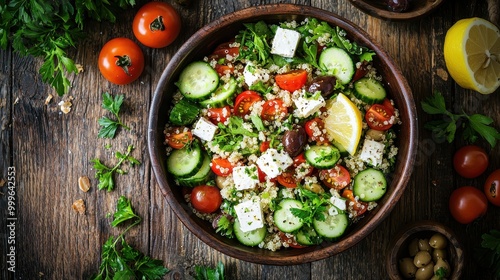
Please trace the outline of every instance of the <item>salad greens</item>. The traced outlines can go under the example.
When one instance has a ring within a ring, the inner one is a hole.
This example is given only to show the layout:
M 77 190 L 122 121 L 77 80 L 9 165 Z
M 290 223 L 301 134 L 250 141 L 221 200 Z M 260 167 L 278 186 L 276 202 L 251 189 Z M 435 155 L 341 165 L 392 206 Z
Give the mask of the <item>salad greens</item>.
M 198 280 L 224 280 L 224 266 L 223 264 L 220 260 L 215 268 L 211 268 L 206 266 L 195 266 L 195 273 L 196 271 L 195 279 Z

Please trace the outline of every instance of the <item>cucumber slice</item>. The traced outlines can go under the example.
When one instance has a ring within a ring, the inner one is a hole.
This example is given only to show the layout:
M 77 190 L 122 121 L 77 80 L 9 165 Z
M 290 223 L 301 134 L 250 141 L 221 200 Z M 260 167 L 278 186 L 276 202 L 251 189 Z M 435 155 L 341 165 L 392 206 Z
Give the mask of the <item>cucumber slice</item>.
M 201 61 L 197 61 L 188 65 L 181 73 L 178 82 L 176 83 L 182 95 L 189 99 L 194 100 L 203 100 L 209 98 L 211 93 L 216 90 L 219 85 L 219 77 L 216 71 L 208 63 Z
M 187 178 L 193 176 L 198 172 L 201 167 L 203 163 L 203 159 L 202 152 L 199 146 L 195 142 L 193 145 L 187 146 L 181 149 L 173 150 L 167 159 L 166 164 L 167 170 L 177 178 Z
M 360 172 L 354 177 L 353 184 L 353 194 L 361 200 L 367 202 L 375 201 L 380 199 L 386 192 L 387 188 L 387 182 L 385 177 L 382 171 L 373 168 L 369 168 Z
M 322 52 L 319 59 L 319 66 L 326 69 L 329 75 L 335 76 L 342 84 L 348 84 L 352 79 L 355 72 L 355 65 L 352 59 L 348 53 L 344 50 L 336 47 L 332 47 L 324 50 Z
M 210 98 L 202 101 L 200 103 L 202 106 L 207 108 L 222 107 L 231 103 L 233 98 L 233 97 L 236 92 L 237 86 L 238 85 L 236 80 L 232 76 L 228 82 L 221 85 L 211 94 Z
M 346 213 L 341 213 L 334 215 L 330 215 L 327 210 L 322 214 L 327 218 L 323 221 L 316 219 L 313 220 L 313 226 L 316 231 L 320 236 L 331 239 L 336 239 L 342 236 L 347 228 L 349 224 L 349 219 Z
M 370 78 L 364 77 L 354 82 L 354 89 L 353 94 L 359 99 L 369 104 L 381 103 L 385 99 L 386 95 L 386 91 L 381 82 L 377 80 Z
M 255 246 L 261 243 L 264 239 L 266 235 L 267 230 L 265 226 L 251 231 L 246 232 L 242 232 L 240 224 L 238 219 L 235 219 L 235 221 L 233 227 L 235 235 L 238 241 L 245 245 L 250 246 Z
M 274 221 L 276 226 L 282 231 L 286 233 L 290 233 L 297 230 L 303 226 L 303 222 L 302 219 L 294 215 L 291 210 L 293 208 L 303 209 L 303 205 L 300 201 L 292 199 L 284 199 L 279 203 L 278 208 L 274 213 Z
M 296 236 L 296 240 L 299 244 L 308 246 L 320 244 L 323 240 L 321 236 L 319 236 L 317 232 L 311 227 L 304 226 L 297 232 Z
M 189 187 L 193 187 L 204 184 L 212 178 L 213 172 L 212 174 L 210 165 L 211 161 L 209 156 L 207 153 L 203 152 L 203 161 L 201 166 L 198 172 L 194 175 L 190 177 L 186 178 L 177 178 L 179 185 Z
M 309 149 L 305 151 L 304 155 L 307 162 L 311 165 L 319 169 L 328 169 L 334 167 L 340 158 L 340 153 L 339 149 L 332 145 L 312 145 Z
M 200 110 L 197 106 L 186 99 L 182 99 L 174 105 L 169 116 L 169 121 L 174 125 L 179 126 L 183 126 L 193 124 L 197 118 Z

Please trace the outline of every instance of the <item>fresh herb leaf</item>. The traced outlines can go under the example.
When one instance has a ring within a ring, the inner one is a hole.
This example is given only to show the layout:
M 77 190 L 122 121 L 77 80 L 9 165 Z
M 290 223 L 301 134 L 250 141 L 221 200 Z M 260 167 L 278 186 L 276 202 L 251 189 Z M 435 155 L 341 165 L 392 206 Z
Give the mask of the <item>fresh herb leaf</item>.
M 130 200 L 129 200 L 124 196 L 120 196 L 117 203 L 117 210 L 114 214 L 114 218 L 112 222 L 112 226 L 115 227 L 122 223 L 126 221 L 135 219 L 138 224 L 141 220 L 141 218 L 133 211 Z
M 302 209 L 294 208 L 290 209 L 291 213 L 302 220 L 306 225 L 311 226 L 314 219 L 317 219 L 323 221 L 327 218 L 322 214 L 327 208 L 330 204 L 329 198 L 330 200 L 331 194 L 327 193 L 318 194 L 301 187 L 300 186 L 297 198 L 301 201 L 303 205 Z
M 198 280 L 224 280 L 224 266 L 223 264 L 220 260 L 215 268 L 211 268 L 206 266 L 195 266 L 195 279 Z
M 109 167 L 103 164 L 100 160 L 96 158 L 91 160 L 92 163 L 94 163 L 94 168 L 96 171 L 95 178 L 99 179 L 98 190 L 106 189 L 108 192 L 114 190 L 114 182 L 113 175 L 114 173 L 123 174 L 128 174 L 125 170 L 121 169 L 122 164 L 128 163 L 132 166 L 140 164 L 140 161 L 133 157 L 131 154 L 134 148 L 133 145 L 129 145 L 126 154 L 123 154 L 119 152 L 115 153 L 116 158 L 120 160 L 118 162 L 114 167 Z
M 464 112 L 461 114 L 455 114 L 449 111 L 446 107 L 445 100 L 441 93 L 436 91 L 434 94 L 421 103 L 422 109 L 427 113 L 433 115 L 441 115 L 442 119 L 431 121 L 425 124 L 424 127 L 432 131 L 437 138 L 445 139 L 450 143 L 454 140 L 457 128 L 463 127 L 463 139 L 473 144 L 478 138 L 479 135 L 488 142 L 492 148 L 495 147 L 497 140 L 500 140 L 500 133 L 494 127 L 490 126 L 493 122 L 492 118 L 479 114 L 468 115 Z
M 117 95 L 114 97 L 107 92 L 106 91 L 103 95 L 102 107 L 110 112 L 115 116 L 116 120 L 111 119 L 107 117 L 101 117 L 98 121 L 98 123 L 101 127 L 98 134 L 98 138 L 114 138 L 117 130 L 120 126 L 130 131 L 130 128 L 122 123 L 119 117 L 119 112 L 124 100 L 124 95 Z
M 221 215 L 217 222 L 217 225 L 216 232 L 222 234 L 220 235 L 225 236 L 229 238 L 234 238 L 233 223 L 230 218 L 226 215 Z
M 236 37 L 236 41 L 240 43 L 239 54 L 238 59 L 246 59 L 250 61 L 255 61 L 263 65 L 267 63 L 270 56 L 270 47 L 268 43 L 272 36 L 272 33 L 265 22 L 261 21 L 256 23 L 248 23 L 244 24 L 245 29 L 241 31 Z
M 485 233 L 481 236 L 482 240 L 481 245 L 474 248 L 474 257 L 479 265 L 481 266 L 491 273 L 494 277 L 494 279 L 500 279 L 500 230 L 492 229 L 489 233 Z

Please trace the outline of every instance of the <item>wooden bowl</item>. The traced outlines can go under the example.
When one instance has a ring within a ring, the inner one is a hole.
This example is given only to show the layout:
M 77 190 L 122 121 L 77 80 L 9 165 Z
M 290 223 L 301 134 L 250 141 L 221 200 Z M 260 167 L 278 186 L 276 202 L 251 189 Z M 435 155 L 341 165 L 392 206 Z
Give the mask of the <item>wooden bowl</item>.
M 464 263 L 464 254 L 462 246 L 451 229 L 444 225 L 434 221 L 420 221 L 406 226 L 397 234 L 390 244 L 386 258 L 386 268 L 390 279 L 395 280 L 401 280 L 405 279 L 401 274 L 398 267 L 398 262 L 401 258 L 409 256 L 408 250 L 408 246 L 411 241 L 416 238 L 430 238 L 435 233 L 441 233 L 448 239 L 447 254 L 448 254 L 447 261 L 449 262 L 451 269 L 451 275 L 446 279 L 456 280 L 460 279 L 462 274 Z
M 178 217 L 186 227 L 205 243 L 227 255 L 250 262 L 275 265 L 291 265 L 314 261 L 329 257 L 350 248 L 371 233 L 383 219 L 387 217 L 403 193 L 412 171 L 416 153 L 417 127 L 416 109 L 412 93 L 404 77 L 397 66 L 382 48 L 375 43 L 365 32 L 350 22 L 330 12 L 308 6 L 285 4 L 277 4 L 252 7 L 226 15 L 202 28 L 183 44 L 164 70 L 155 91 L 149 114 L 148 147 L 152 166 L 162 193 Z M 262 20 L 275 23 L 285 20 L 302 20 L 307 17 L 314 17 L 340 27 L 348 32 L 350 39 L 375 51 L 374 64 L 383 77 L 388 91 L 400 111 L 403 125 L 399 126 L 398 136 L 400 142 L 395 171 L 389 179 L 390 186 L 378 206 L 359 222 L 352 225 L 346 234 L 338 242 L 326 242 L 316 246 L 311 246 L 301 249 L 283 249 L 276 252 L 242 245 L 235 239 L 229 239 L 218 235 L 208 222 L 200 219 L 194 214 L 185 201 L 180 187 L 177 187 L 166 171 L 165 164 L 166 157 L 163 131 L 168 118 L 167 113 L 172 101 L 172 96 L 176 90 L 174 84 L 183 68 L 191 61 L 203 58 L 220 43 L 228 41 L 242 29 L 244 23 Z
M 388 0 L 350 0 L 351 3 L 358 8 L 369 15 L 387 20 L 397 21 L 410 20 L 417 19 L 424 16 L 428 14 L 437 8 L 444 0 L 409 0 L 411 1 L 409 9 L 407 11 L 399 13 L 389 11 L 386 4 Z

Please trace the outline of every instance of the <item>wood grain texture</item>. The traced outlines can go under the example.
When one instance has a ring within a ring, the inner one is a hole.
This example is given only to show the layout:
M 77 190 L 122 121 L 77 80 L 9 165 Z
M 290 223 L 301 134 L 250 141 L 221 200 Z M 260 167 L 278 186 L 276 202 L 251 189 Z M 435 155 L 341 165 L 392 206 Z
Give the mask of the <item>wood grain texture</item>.
M 153 50 L 142 46 L 146 59 L 145 71 L 138 81 L 128 86 L 114 86 L 101 77 L 96 63 L 97 55 L 102 45 L 112 38 L 120 36 L 134 38 L 128 22 L 144 1 L 139 1 L 136 7 L 120 15 L 119 24 L 92 23 L 87 26 L 87 39 L 69 53 L 86 68 L 83 73 L 72 77 L 73 85 L 70 95 L 58 98 L 51 88 L 42 83 L 37 70 L 42 62 L 38 59 L 20 57 L 9 50 L 0 52 L 0 178 L 6 178 L 6 168 L 15 165 L 19 206 L 17 213 L 17 270 L 15 275 L 6 272 L 5 253 L 0 258 L 0 279 L 87 279 L 99 269 L 101 245 L 112 235 L 119 234 L 119 229 L 112 228 L 106 214 L 114 212 L 117 198 L 122 194 L 132 199 L 132 204 L 144 221 L 125 236 L 133 246 L 155 258 L 162 259 L 171 272 L 164 279 L 192 279 L 195 265 L 215 265 L 219 260 L 225 264 L 228 279 L 387 279 L 384 262 L 390 241 L 403 225 L 418 220 L 431 219 L 450 226 L 464 244 L 466 261 L 463 279 L 488 279 L 471 257 L 471 251 L 479 241 L 482 233 L 493 228 L 500 229 L 500 209 L 490 206 L 488 213 L 481 221 L 469 226 L 460 225 L 451 218 L 448 208 L 448 197 L 452 190 L 461 185 L 481 186 L 487 174 L 475 179 L 459 178 L 451 167 L 452 154 L 456 148 L 465 144 L 459 140 L 451 144 L 439 142 L 423 125 L 432 118 L 421 111 L 419 104 L 436 89 L 446 96 L 447 104 L 457 111 L 463 109 L 470 113 L 482 113 L 493 117 L 498 128 L 500 123 L 500 91 L 486 97 L 458 87 L 446 73 L 442 50 L 446 30 L 458 19 L 475 16 L 488 17 L 486 1 L 445 1 L 440 8 L 427 17 L 411 22 L 393 22 L 371 17 L 361 12 L 346 0 L 274 1 L 197 0 L 188 7 L 182 7 L 169 0 L 182 15 L 183 28 L 179 38 L 168 48 Z M 271 3 L 294 3 L 314 6 L 339 14 L 361 27 L 392 56 L 407 78 L 417 104 L 419 123 L 419 145 L 415 169 L 405 192 L 389 217 L 365 239 L 347 251 L 320 261 L 293 266 L 258 265 L 228 257 L 206 245 L 181 224 L 163 197 L 152 172 L 146 145 L 148 111 L 154 90 L 161 73 L 178 48 L 199 28 L 223 15 L 242 8 Z M 129 174 L 116 176 L 116 189 L 111 192 L 99 191 L 90 159 L 97 158 L 110 165 L 115 163 L 113 151 L 124 151 L 129 144 L 136 146 L 133 155 L 143 163 L 129 170 Z M 104 91 L 126 95 L 122 120 L 131 126 L 131 131 L 120 130 L 114 140 L 97 139 L 98 119 L 106 113 L 101 107 L 101 96 Z M 0 245 L 5 252 L 5 213 L 6 196 L 0 194 Z M 500 167 L 499 146 L 487 150 L 492 156 L 488 173 Z M 79 190 L 77 180 L 82 174 L 91 178 L 92 187 L 87 194 Z M 82 197 L 87 207 L 86 215 L 79 215 L 71 209 L 71 204 Z M 71 112 L 66 115 L 61 113 L 56 103 L 73 96 Z M 49 93 L 54 95 L 52 102 L 44 106 L 45 99 Z M 106 149 L 105 144 L 112 144 L 112 149 Z M 487 147 L 486 143 L 479 141 L 480 146 Z

